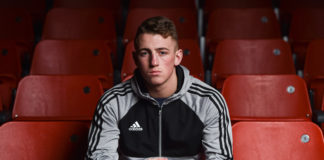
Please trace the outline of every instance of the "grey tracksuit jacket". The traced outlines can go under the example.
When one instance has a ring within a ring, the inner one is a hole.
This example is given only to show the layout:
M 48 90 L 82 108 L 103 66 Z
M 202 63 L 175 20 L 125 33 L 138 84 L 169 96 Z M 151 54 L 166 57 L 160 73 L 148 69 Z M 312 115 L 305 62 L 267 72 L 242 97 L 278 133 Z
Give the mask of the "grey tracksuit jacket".
M 166 157 L 170 160 L 198 160 L 202 152 L 208 160 L 215 160 L 232 159 L 232 133 L 230 120 L 227 106 L 225 101 L 221 94 L 213 88 L 201 81 L 189 75 L 189 71 L 184 66 L 177 66 L 176 69 L 178 80 L 177 91 L 171 96 L 164 100 L 161 105 L 153 98 L 149 94 L 143 84 L 143 80 L 139 73 L 135 70 L 135 76 L 131 79 L 115 86 L 104 93 L 97 106 L 89 132 L 87 158 L 97 160 L 116 160 L 120 159 L 131 160 L 143 160 L 144 158 L 161 156 Z

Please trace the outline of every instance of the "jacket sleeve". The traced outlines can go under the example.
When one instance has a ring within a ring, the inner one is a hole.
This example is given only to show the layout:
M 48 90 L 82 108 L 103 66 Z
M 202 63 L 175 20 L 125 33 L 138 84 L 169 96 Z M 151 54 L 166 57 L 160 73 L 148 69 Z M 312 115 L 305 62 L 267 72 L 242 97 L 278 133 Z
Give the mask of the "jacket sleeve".
M 118 154 L 117 150 L 118 146 L 119 134 L 120 132 L 118 128 L 118 123 L 116 114 L 112 107 L 108 104 L 104 105 L 100 101 L 96 109 L 95 114 L 93 118 L 89 132 L 88 138 L 88 142 L 87 159 L 96 160 L 118 160 Z
M 232 145 L 232 132 L 231 123 L 226 103 L 222 95 L 218 94 L 218 95 L 210 99 L 207 106 L 205 124 L 203 132 L 203 138 L 202 142 L 205 152 L 206 160 L 220 160 L 231 159 L 233 158 Z

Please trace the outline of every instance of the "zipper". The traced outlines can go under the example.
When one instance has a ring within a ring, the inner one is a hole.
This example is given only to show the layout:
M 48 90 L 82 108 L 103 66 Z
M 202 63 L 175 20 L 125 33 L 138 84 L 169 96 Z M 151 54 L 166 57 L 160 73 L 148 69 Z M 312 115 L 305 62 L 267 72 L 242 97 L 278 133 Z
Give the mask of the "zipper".
M 159 153 L 159 157 L 162 157 L 162 109 L 160 106 L 159 113 L 159 137 L 158 135 L 159 139 L 158 142 L 159 140 L 159 151 L 158 149 Z
M 158 122 L 159 120 L 158 125 L 159 125 L 158 128 L 158 156 L 161 157 L 162 157 L 162 110 L 164 102 L 161 105 L 156 101 L 153 102 L 158 106 L 159 109 L 158 114 Z

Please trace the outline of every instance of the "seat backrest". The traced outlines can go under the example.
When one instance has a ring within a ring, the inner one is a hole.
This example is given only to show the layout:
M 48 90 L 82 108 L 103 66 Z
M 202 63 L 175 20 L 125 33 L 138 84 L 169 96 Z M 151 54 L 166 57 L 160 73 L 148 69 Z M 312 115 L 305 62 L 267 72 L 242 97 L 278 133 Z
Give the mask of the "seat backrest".
M 122 0 L 85 0 L 79 1 L 81 0 L 53 0 L 53 7 L 56 8 L 103 8 L 111 10 L 117 9 L 120 7 L 121 3 Z
M 285 11 L 292 12 L 296 9 L 305 8 L 323 8 L 324 6 L 324 4 L 322 0 L 310 0 L 306 1 L 302 0 L 280 0 L 279 7 L 280 7 L 280 11 L 284 10 Z
M 234 0 L 225 0 L 227 1 L 221 0 L 205 0 L 204 9 L 205 12 L 209 13 L 214 10 L 221 8 L 272 8 L 272 0 L 238 0 L 240 1 Z
M 182 65 L 189 69 L 191 75 L 203 81 L 204 79 L 204 69 L 201 56 L 200 49 L 197 41 L 189 39 L 181 39 L 183 40 L 179 40 L 179 46 L 181 50 L 182 48 L 183 54 L 183 58 L 181 62 L 181 66 Z
M 0 128 L 0 159 L 16 159 L 51 160 L 66 159 L 75 160 L 84 158 L 87 146 L 87 138 L 89 123 L 81 122 L 62 122 L 64 121 L 56 122 L 17 122 L 14 121 L 3 124 Z
M 100 40 L 107 40 L 116 41 L 116 32 L 115 23 L 111 12 L 105 9 L 101 9 L 97 8 L 93 9 L 84 9 L 86 8 L 79 9 L 73 8 L 75 9 L 67 8 L 53 8 L 47 14 L 42 35 L 42 39 L 64 39 L 69 40 L 73 39 Z
M 324 94 L 322 97 L 322 105 L 321 110 L 324 111 Z M 322 131 L 324 132 L 324 123 L 322 123 L 321 126 Z
M 166 0 L 160 1 L 142 0 L 130 0 L 129 3 L 129 9 L 140 8 L 183 8 L 194 9 L 196 8 L 195 1 L 196 0 Z
M 34 35 L 33 28 L 32 19 L 29 12 L 27 10 L 23 9 L 0 9 L 0 39 L 3 40 L 14 40 L 18 41 L 22 43 L 26 43 L 26 45 L 30 45 L 30 43 L 33 43 L 34 39 Z
M 222 92 L 227 102 L 232 122 L 233 121 L 267 120 L 278 121 L 310 121 L 312 114 L 307 88 L 304 80 L 296 75 L 236 75 L 228 77 L 225 81 Z
M 1 83 L 0 86 L 0 112 L 2 112 L 4 108 L 3 100 L 1 99 L 3 99 L 1 93 Z
M 280 21 L 289 25 L 291 20 L 291 17 L 294 11 L 298 9 L 309 8 L 309 9 L 314 8 L 324 8 L 324 1 L 320 0 L 310 0 L 306 1 L 302 0 L 280 0 L 279 6 L 280 14 Z
M 129 11 L 126 23 L 124 37 L 124 42 L 127 43 L 134 39 L 135 37 L 138 26 L 140 26 L 141 23 L 148 18 L 155 16 L 163 16 L 167 17 L 172 20 L 175 24 L 177 30 L 178 36 L 179 39 L 183 39 L 187 38 L 192 39 L 198 39 L 197 16 L 197 15 L 192 9 L 184 8 L 171 8 L 167 9 L 165 8 L 161 9 L 153 8 L 136 8 L 138 9 L 133 9 Z
M 14 88 L 11 83 L 6 81 L 2 79 L 1 80 L 1 75 L 0 78 L 0 102 L 1 100 L 0 106 L 1 104 L 0 108 L 0 112 L 3 111 L 10 111 L 10 110 L 12 103 L 13 96 L 12 92 Z
M 323 64 L 324 56 L 324 39 L 320 40 L 317 40 L 311 41 L 309 45 L 308 45 L 306 57 L 305 61 L 304 72 L 304 76 L 305 80 L 310 83 L 311 80 L 314 79 L 320 78 L 324 78 L 324 62 Z
M 324 95 L 324 77 L 316 79 L 315 79 L 310 82 L 312 83 L 309 83 L 309 89 L 311 90 L 310 94 L 311 93 L 312 102 L 313 109 L 317 110 L 321 110 L 322 100 L 322 99 Z
M 122 17 L 121 13 L 123 9 L 123 4 L 124 6 L 127 4 L 124 4 L 123 0 L 81 0 L 53 0 L 53 8 L 69 8 L 82 9 L 99 8 L 107 10 L 109 10 L 112 14 L 116 23 L 120 23 L 117 21 L 121 21 Z
M 24 78 L 20 81 L 12 114 L 12 118 L 15 120 L 91 120 L 95 110 L 98 100 L 103 92 L 102 86 L 96 77 L 92 76 L 40 76 L 32 75 Z
M 322 111 L 324 111 L 324 94 L 322 97 Z
M 46 2 L 45 2 L 42 0 L 31 0 L 27 1 L 23 0 L 14 0 L 16 1 L 8 0 L 1 0 L 0 3 L 0 8 L 24 8 L 28 10 L 28 11 L 33 13 L 34 12 L 38 11 L 39 12 L 40 10 L 45 11 L 46 6 Z
M 103 40 L 43 40 L 37 44 L 37 46 L 35 50 L 30 73 L 33 75 L 96 75 L 103 82 L 104 88 L 108 88 L 112 87 L 113 83 L 113 66 L 111 58 L 111 53 L 112 51 L 107 43 Z
M 3 110 L 6 111 L 11 111 L 13 103 L 13 92 L 17 87 L 18 83 L 18 79 L 15 79 L 17 78 L 11 75 L 9 75 L 3 74 L 5 75 L 0 74 L 0 97 L 2 100 L 3 106 Z
M 323 135 L 319 127 L 315 124 L 311 122 L 240 122 L 233 125 L 233 151 L 234 159 L 245 160 L 286 160 L 290 159 L 297 160 L 303 160 L 307 159 L 316 160 L 322 160 L 324 156 L 324 148 Z
M 134 43 L 134 41 L 131 41 L 126 45 L 124 54 L 123 58 L 123 62 L 121 68 L 121 77 L 122 81 L 126 80 L 125 78 L 130 76 L 134 74 L 133 73 L 136 67 L 136 65 L 133 59 L 133 55 L 132 55 L 135 50 Z M 129 79 L 128 77 L 127 79 Z
M 29 1 L 23 0 L 1 0 L 0 3 L 0 8 L 3 9 L 3 8 L 8 9 L 20 9 L 24 8 L 25 9 L 31 14 L 34 24 L 38 23 L 42 23 L 45 17 L 46 13 L 46 4 L 47 2 L 43 0 L 27 0 Z
M 291 43 L 307 43 L 312 40 L 322 38 L 324 38 L 324 30 L 323 32 L 324 23 L 323 18 L 324 20 L 324 9 L 314 8 L 305 8 L 301 9 L 296 9 L 292 14 L 292 18 L 291 22 L 290 27 L 289 41 L 291 41 Z
M 221 88 L 223 81 L 227 76 L 235 74 L 295 74 L 295 70 L 292 56 L 290 48 L 288 44 L 282 40 L 278 39 L 260 39 L 258 40 L 227 40 L 223 41 L 217 45 L 213 64 L 212 73 L 212 85 L 217 88 Z
M 324 66 L 323 62 L 324 56 L 323 51 L 324 53 L 324 46 L 323 48 L 324 43 L 324 39 L 320 40 L 314 40 L 310 42 L 308 46 L 305 60 L 304 71 L 304 79 L 305 79 L 307 83 L 309 88 L 312 90 L 312 94 L 314 105 L 313 105 L 315 109 L 320 109 L 321 107 L 322 101 L 322 97 L 324 94 Z
M 206 36 L 206 43 L 207 47 L 217 44 L 219 41 L 227 39 L 260 39 L 277 38 L 281 38 L 279 23 L 272 9 L 270 8 L 223 8 L 221 9 L 214 10 L 208 18 Z M 212 52 L 212 49 L 208 52 Z
M 16 45 L 13 43 L 5 41 L 0 41 L 0 74 L 3 74 L 12 75 L 18 79 L 21 77 L 22 71 L 20 58 L 20 53 L 18 53 L 18 49 Z
M 281 23 L 285 23 L 285 25 L 289 25 L 290 24 L 292 15 L 294 11 L 300 9 L 304 9 L 309 8 L 307 9 L 318 8 L 324 8 L 324 1 L 320 0 L 307 0 L 309 1 L 301 0 L 280 0 L 279 6 L 280 14 L 280 19 Z
M 296 68 L 300 70 L 303 70 L 306 57 L 307 47 L 310 41 L 318 39 L 324 39 L 324 32 L 322 28 L 324 27 L 324 9 L 312 8 L 303 8 L 301 9 L 297 9 L 292 12 L 292 18 L 289 31 L 289 41 L 291 44 L 292 48 L 292 52 L 296 54 Z
M 200 53 L 199 45 L 197 44 L 199 43 L 194 40 L 190 39 L 180 39 L 179 41 L 178 39 L 179 47 L 179 48 L 183 50 L 183 58 L 181 62 L 181 66 L 182 65 L 189 69 L 191 75 L 192 75 L 200 79 L 200 80 L 204 80 L 204 70 Z M 124 55 L 124 58 L 121 71 L 121 78 L 123 81 L 130 78 L 130 75 L 132 75 L 134 70 L 136 66 L 133 60 L 132 54 L 135 50 L 133 41 L 132 41 L 127 44 Z

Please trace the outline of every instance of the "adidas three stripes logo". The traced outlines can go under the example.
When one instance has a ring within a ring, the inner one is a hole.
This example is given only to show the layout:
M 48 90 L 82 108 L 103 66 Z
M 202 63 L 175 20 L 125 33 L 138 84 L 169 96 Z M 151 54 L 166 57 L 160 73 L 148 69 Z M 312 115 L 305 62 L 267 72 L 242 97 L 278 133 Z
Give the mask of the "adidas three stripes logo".
M 135 122 L 129 127 L 129 131 L 143 131 L 143 129 L 139 124 L 137 121 Z

